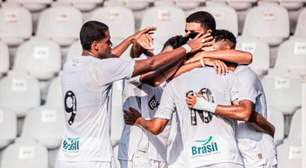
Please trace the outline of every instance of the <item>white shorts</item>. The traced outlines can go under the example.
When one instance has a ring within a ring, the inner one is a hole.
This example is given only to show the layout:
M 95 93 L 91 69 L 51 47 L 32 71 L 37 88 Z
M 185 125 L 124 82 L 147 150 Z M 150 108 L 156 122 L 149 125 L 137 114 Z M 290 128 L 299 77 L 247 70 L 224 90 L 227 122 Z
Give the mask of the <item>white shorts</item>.
M 75 162 L 61 161 L 57 161 L 56 166 L 55 164 L 55 168 L 113 168 L 111 162 Z

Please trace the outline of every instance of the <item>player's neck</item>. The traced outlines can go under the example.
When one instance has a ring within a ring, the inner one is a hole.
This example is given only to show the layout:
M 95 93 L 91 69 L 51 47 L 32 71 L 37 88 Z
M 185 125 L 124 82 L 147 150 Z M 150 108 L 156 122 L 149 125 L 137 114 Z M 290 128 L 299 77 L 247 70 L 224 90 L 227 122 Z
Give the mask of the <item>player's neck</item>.
M 96 57 L 95 54 L 94 54 L 91 52 L 87 50 L 83 50 L 82 55 L 83 56 L 89 56 Z

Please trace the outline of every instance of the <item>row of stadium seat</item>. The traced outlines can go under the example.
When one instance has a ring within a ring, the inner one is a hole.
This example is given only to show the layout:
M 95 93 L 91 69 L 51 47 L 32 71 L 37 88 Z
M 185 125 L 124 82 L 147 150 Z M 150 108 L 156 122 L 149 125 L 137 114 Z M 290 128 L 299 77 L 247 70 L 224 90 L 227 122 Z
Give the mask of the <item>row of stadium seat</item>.
M 16 3 L 24 6 L 33 11 L 44 9 L 48 5 L 56 1 L 58 2 L 70 4 L 74 6 L 83 11 L 93 10 L 98 4 L 103 4 L 107 6 L 122 5 L 130 8 L 134 10 L 140 10 L 144 9 L 152 4 L 156 6 L 165 5 L 175 5 L 183 9 L 188 10 L 195 8 L 204 3 L 216 2 L 221 3 L 225 3 L 234 8 L 238 10 L 244 10 L 249 8 L 253 5 L 257 3 L 267 2 L 271 3 L 271 2 L 280 4 L 290 10 L 295 10 L 303 6 L 306 1 L 304 0 L 294 0 L 296 1 L 288 0 L 259 0 L 261 1 L 255 0 L 89 0 L 32 0 L 26 0 L 28 1 L 20 0 L 6 0 L 7 2 Z
M 272 46 L 278 45 L 285 39 L 289 37 L 289 18 L 287 10 L 279 5 L 275 4 L 263 3 L 249 10 L 246 17 L 242 34 L 244 36 L 250 36 L 259 38 Z M 66 46 L 71 44 L 78 39 L 79 30 L 82 25 L 83 21 L 82 13 L 77 9 L 71 6 L 54 6 L 43 11 L 40 15 L 36 32 L 34 33 L 36 37 L 41 37 L 54 40 L 62 46 Z M 33 27 L 31 13 L 25 8 L 11 4 L 5 4 L 0 9 L 0 39 L 10 45 L 17 45 L 21 43 L 25 40 L 31 38 L 33 31 Z M 141 27 L 150 26 L 155 26 L 158 28 L 153 37 L 158 41 L 163 42 L 171 36 L 184 33 L 185 18 L 186 16 L 183 10 L 175 6 L 160 6 L 147 9 L 143 15 L 142 20 Z M 94 10 L 89 18 L 91 20 L 97 20 L 106 23 L 110 27 L 112 38 L 121 39 L 135 32 L 135 18 L 131 10 L 122 6 L 114 6 L 112 7 L 104 7 Z M 232 8 L 228 6 L 220 4 L 212 4 L 210 5 L 198 8 L 187 13 L 188 15 L 192 12 L 202 10 L 207 11 L 213 14 L 216 20 L 218 29 L 226 29 L 238 36 L 238 17 L 236 11 Z M 301 12 L 294 36 L 301 37 L 306 37 L 306 8 Z
M 74 42 L 69 48 L 66 56 L 62 55 L 60 47 L 56 42 L 46 39 L 34 37 L 20 45 L 17 49 L 16 55 L 13 57 L 9 57 L 9 50 L 7 45 L 0 41 L 0 77 L 9 71 L 10 69 L 27 72 L 40 80 L 47 80 L 51 79 L 60 72 L 62 65 L 65 61 L 77 56 L 81 56 L 82 48 L 79 41 Z M 269 46 L 267 43 L 256 38 L 248 37 L 238 37 L 237 49 L 249 52 L 253 54 L 253 63 L 249 66 L 261 77 L 265 75 L 273 65 L 278 71 L 301 77 L 306 76 L 306 38 L 301 38 L 292 36 L 292 37 L 282 43 L 278 49 L 275 65 L 270 64 L 271 59 Z M 114 39 L 113 43 L 118 44 L 119 40 Z M 128 51 L 122 56 L 128 58 Z M 14 61 L 12 68 L 10 68 L 10 63 Z M 10 61 L 10 58 L 14 58 L 15 59 Z

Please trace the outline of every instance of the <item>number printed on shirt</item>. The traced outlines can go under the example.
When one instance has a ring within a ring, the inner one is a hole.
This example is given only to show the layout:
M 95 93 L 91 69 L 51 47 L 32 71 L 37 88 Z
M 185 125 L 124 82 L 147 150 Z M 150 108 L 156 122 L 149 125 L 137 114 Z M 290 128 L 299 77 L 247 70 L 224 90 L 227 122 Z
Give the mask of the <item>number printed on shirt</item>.
M 75 94 L 71 91 L 67 91 L 65 94 L 64 100 L 65 110 L 67 113 L 71 113 L 71 115 L 68 121 L 68 124 L 71 126 L 74 122 L 76 116 L 77 106 L 77 102 Z

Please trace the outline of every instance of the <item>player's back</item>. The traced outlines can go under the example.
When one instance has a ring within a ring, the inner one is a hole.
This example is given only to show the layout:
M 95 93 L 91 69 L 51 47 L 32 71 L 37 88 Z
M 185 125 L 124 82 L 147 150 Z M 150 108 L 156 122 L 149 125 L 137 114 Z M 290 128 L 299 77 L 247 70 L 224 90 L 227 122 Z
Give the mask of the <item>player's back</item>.
M 78 161 L 83 160 L 87 161 L 94 160 L 101 160 L 103 157 L 100 151 L 109 151 L 108 147 L 110 143 L 109 139 L 101 138 L 108 135 L 109 129 L 108 110 L 110 103 L 109 99 L 111 92 L 109 89 L 112 85 L 106 85 L 102 86 L 96 83 L 94 78 L 96 74 L 92 74 L 96 58 L 90 57 L 78 57 L 65 64 L 62 75 L 62 89 L 64 98 L 66 127 L 65 134 L 59 158 L 65 161 Z M 104 158 L 110 157 L 109 155 Z M 107 152 L 105 152 L 106 156 Z
M 234 122 L 214 115 L 211 113 L 189 109 L 186 104 L 185 99 L 187 95 L 193 94 L 193 95 L 197 93 L 203 96 L 208 101 L 223 105 L 230 105 L 236 93 L 234 86 L 236 80 L 234 74 L 218 75 L 213 68 L 207 67 L 193 70 L 180 76 L 169 83 L 166 88 L 167 92 L 171 92 L 171 96 L 177 113 L 178 113 L 178 120 L 180 128 L 184 151 L 183 153 L 189 157 L 189 164 L 193 167 L 222 163 L 233 163 L 242 164 L 235 139 Z
M 59 160 L 66 161 L 101 161 L 110 162 L 112 157 L 112 150 L 110 138 L 110 119 L 111 105 L 112 83 L 115 81 L 126 78 L 131 77 L 135 62 L 133 61 L 129 61 L 118 58 L 100 59 L 90 56 L 83 56 L 81 57 L 77 57 L 67 62 L 64 66 L 62 76 L 62 90 L 64 98 L 65 112 L 65 135 L 59 155 Z

